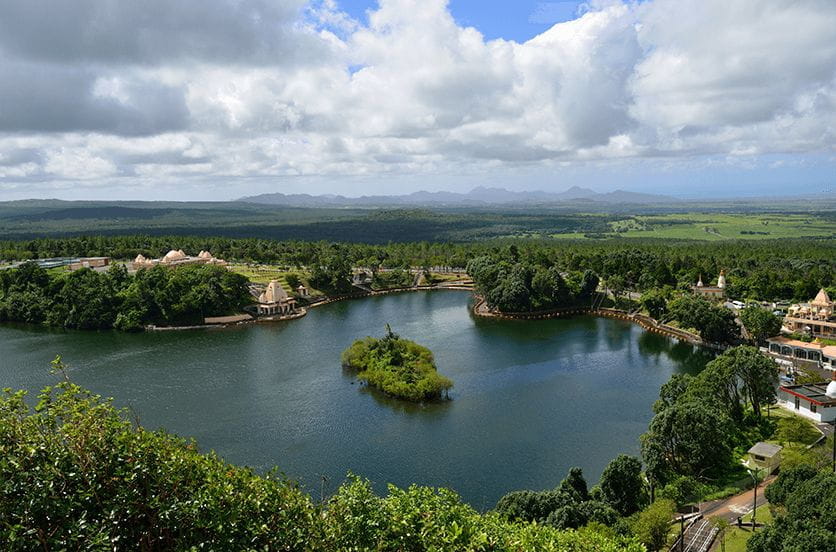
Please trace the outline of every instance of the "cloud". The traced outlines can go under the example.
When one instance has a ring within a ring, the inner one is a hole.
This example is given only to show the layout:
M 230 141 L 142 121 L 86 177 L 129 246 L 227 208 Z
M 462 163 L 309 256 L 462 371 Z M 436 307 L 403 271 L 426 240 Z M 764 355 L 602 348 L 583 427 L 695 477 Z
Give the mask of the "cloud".
M 83 0 L 56 3 L 43 0 L 9 0 L 0 4 L 0 182 L 8 185 L 25 181 L 146 182 L 156 174 L 170 181 L 224 182 L 245 177 L 463 174 L 583 165 L 644 158 L 687 159 L 696 156 L 814 155 L 836 151 L 836 4 L 828 0 L 774 3 L 739 0 L 651 0 L 644 2 L 596 1 L 583 5 L 578 18 L 558 24 L 525 43 L 484 39 L 477 29 L 458 26 L 444 0 L 381 0 L 364 24 L 341 12 L 338 0 L 149 1 Z
M 0 3 L 0 48 L 17 57 L 56 63 L 144 64 L 149 65 L 192 62 L 209 60 L 215 63 L 261 64 L 278 65 L 307 62 L 319 55 L 325 46 L 299 20 L 305 0 L 144 0 L 138 3 L 119 0 L 77 0 L 56 2 L 52 0 L 8 0 Z

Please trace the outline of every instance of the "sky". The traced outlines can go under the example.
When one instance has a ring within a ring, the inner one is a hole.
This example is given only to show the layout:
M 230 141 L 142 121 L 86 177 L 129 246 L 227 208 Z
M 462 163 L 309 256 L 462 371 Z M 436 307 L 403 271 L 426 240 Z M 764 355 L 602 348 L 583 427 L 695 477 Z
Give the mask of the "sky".
M 223 200 L 261 193 L 398 194 L 421 190 L 467 191 L 476 186 L 559 191 L 578 185 L 601 191 L 620 189 L 698 198 L 767 195 L 836 195 L 836 1 L 764 2 L 760 0 L 592 0 L 585 2 L 447 0 L 81 0 L 5 0 L 0 3 L 0 200 L 29 198 Z

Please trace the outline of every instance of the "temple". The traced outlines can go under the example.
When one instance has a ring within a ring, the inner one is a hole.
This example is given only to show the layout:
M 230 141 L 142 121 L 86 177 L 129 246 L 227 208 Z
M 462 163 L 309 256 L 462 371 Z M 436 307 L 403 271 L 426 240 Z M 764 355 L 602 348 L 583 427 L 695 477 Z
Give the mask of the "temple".
M 263 293 L 260 294 L 258 298 L 257 311 L 259 315 L 264 316 L 289 315 L 297 312 L 295 299 L 291 298 L 277 280 L 272 280 L 268 285 Z
M 821 289 L 811 302 L 792 305 L 784 319 L 784 326 L 788 331 L 812 336 L 812 337 L 836 339 L 836 315 L 834 311 L 834 305 L 825 289 Z
M 725 290 L 726 286 L 726 280 L 724 271 L 721 270 L 716 286 L 704 286 L 701 275 L 696 285 L 691 287 L 695 295 L 714 301 L 724 301 L 726 294 Z
M 222 266 L 226 266 L 228 262 L 214 257 L 207 251 L 202 251 L 195 257 L 186 255 L 182 249 L 179 250 L 170 250 L 166 255 L 159 259 L 147 259 L 141 254 L 137 255 L 132 264 L 132 269 L 137 270 L 144 268 L 151 268 L 158 265 L 169 267 L 173 267 L 196 264 L 208 264 Z

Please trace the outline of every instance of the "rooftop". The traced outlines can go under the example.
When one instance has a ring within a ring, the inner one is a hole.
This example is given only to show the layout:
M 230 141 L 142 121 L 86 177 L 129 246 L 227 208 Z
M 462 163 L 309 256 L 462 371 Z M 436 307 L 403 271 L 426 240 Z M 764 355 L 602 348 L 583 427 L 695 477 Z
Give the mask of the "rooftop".
M 782 336 L 775 336 L 767 339 L 768 342 L 772 343 L 776 343 L 789 346 L 809 349 L 822 350 L 830 348 L 816 342 L 807 342 Z
M 829 382 L 822 382 L 822 383 L 781 386 L 781 390 L 791 394 L 808 400 L 820 406 L 836 406 L 836 398 L 831 398 L 826 395 L 827 387 Z
M 779 445 L 772 444 L 764 442 L 758 442 L 752 447 L 748 450 L 748 454 L 753 454 L 759 456 L 770 458 L 774 456 L 780 452 L 784 448 Z

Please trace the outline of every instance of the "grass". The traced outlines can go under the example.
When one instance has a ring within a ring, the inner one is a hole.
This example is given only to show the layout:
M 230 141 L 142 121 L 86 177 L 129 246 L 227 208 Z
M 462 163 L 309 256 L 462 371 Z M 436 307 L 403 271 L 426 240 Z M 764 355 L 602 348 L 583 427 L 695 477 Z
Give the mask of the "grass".
M 434 283 L 453 282 L 467 280 L 470 278 L 467 274 L 441 273 L 437 273 L 433 272 L 430 274 L 431 278 Z M 425 279 L 422 274 L 421 282 L 425 284 Z
M 692 239 L 714 241 L 733 239 L 753 239 L 757 240 L 783 238 L 818 237 L 829 237 L 836 236 L 836 222 L 815 215 L 771 214 L 731 214 L 678 213 L 661 215 L 638 216 L 609 223 L 615 235 L 627 238 L 647 238 Z
M 725 537 L 725 552 L 745 552 L 747 542 L 753 533 L 751 527 L 747 527 L 739 528 L 733 525 L 728 528 Z M 763 524 L 771 524 L 773 521 L 773 517 L 769 507 L 764 506 L 757 510 L 757 522 Z M 744 522 L 751 522 L 752 514 L 751 512 L 742 517 Z M 718 545 L 717 550 L 721 550 Z
M 295 292 L 287 282 L 287 275 L 293 273 L 298 275 L 303 285 L 307 287 L 311 296 L 316 296 L 323 295 L 321 292 L 311 287 L 308 280 L 309 275 L 296 270 L 291 270 L 287 267 L 259 264 L 260 265 L 233 263 L 227 267 L 231 270 L 248 278 L 251 282 L 265 285 L 274 280 L 279 281 L 283 288 L 290 294 Z

